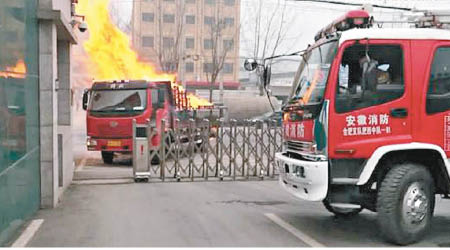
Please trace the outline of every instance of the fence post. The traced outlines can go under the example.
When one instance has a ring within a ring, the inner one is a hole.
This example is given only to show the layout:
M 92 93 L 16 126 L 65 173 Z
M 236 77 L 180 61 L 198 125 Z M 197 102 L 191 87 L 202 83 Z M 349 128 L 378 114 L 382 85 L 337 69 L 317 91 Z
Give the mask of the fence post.
M 242 171 L 241 176 L 243 177 L 245 176 L 246 156 L 246 128 L 247 120 L 246 120 L 244 121 L 243 122 L 243 126 L 242 126 L 243 131 L 242 133 L 243 137 L 242 144 Z
M 195 120 L 191 118 L 190 117 L 188 127 L 189 139 L 189 143 L 188 147 L 190 152 L 189 153 L 189 167 L 190 177 L 191 181 L 194 181 L 194 166 L 193 168 L 194 162 L 195 146 L 195 137 L 193 136 L 194 130 Z
M 250 140 L 251 139 L 250 126 L 252 125 L 252 121 L 248 120 L 247 120 L 245 128 L 248 134 L 246 140 L 246 146 L 248 150 L 248 154 L 245 161 L 247 166 L 246 173 L 246 177 L 247 181 L 249 179 L 250 171 L 250 148 L 249 148 L 251 143 Z
M 218 162 L 218 171 L 219 179 L 222 180 L 223 180 L 223 171 L 222 167 L 223 161 L 223 142 L 224 144 L 223 137 L 223 133 L 224 135 L 223 128 L 223 120 L 221 117 L 219 120 L 219 133 L 218 142 L 220 137 L 220 143 L 218 143 L 218 149 L 219 153 Z
M 211 135 L 211 121 L 208 119 L 203 119 L 203 121 L 206 125 L 206 127 L 207 131 L 205 132 L 204 130 L 203 135 L 207 135 L 202 138 L 204 139 L 202 147 L 202 152 L 203 158 L 202 156 L 203 162 L 203 167 L 204 179 L 207 180 L 208 180 L 209 170 L 209 159 L 208 154 L 210 146 L 210 141 L 209 139 Z
M 166 145 L 167 140 L 166 139 L 166 130 L 165 132 L 166 121 L 163 119 L 162 119 L 160 124 L 160 150 L 159 155 L 160 173 L 160 177 L 163 182 L 165 181 L 165 177 L 166 159 L 166 146 L 169 146 L 170 148 L 170 144 L 168 145 Z M 170 140 L 170 138 L 167 139 Z
M 269 177 L 271 172 L 273 159 L 272 156 L 271 152 L 272 144 L 272 125 L 272 120 L 269 120 L 267 123 L 267 142 L 268 140 L 267 150 L 268 166 L 266 175 Z
M 177 182 L 179 182 L 181 181 L 180 164 L 179 159 L 180 161 L 180 151 L 179 153 L 180 147 L 180 119 L 176 119 L 175 122 L 175 126 L 176 124 L 174 131 L 175 143 L 174 147 L 175 145 L 175 177 Z
M 235 119 L 232 119 L 230 125 L 230 168 L 233 167 L 233 180 L 236 180 L 236 151 L 237 137 L 236 139 L 237 133 L 237 128 L 236 124 L 237 124 Z M 230 171 L 231 173 L 231 168 Z

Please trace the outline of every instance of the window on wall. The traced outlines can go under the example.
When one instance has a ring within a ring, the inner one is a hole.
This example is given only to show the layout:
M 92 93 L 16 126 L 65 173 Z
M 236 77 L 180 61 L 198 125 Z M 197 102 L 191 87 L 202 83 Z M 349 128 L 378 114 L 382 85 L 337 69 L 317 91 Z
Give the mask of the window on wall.
M 175 18 L 174 14 L 164 14 L 163 17 L 163 22 L 166 23 L 173 23 L 175 22 Z
M 234 18 L 232 17 L 228 17 L 224 18 L 224 24 L 229 26 L 233 26 L 234 24 Z
M 195 15 L 186 15 L 186 24 L 195 24 Z
M 195 45 L 195 39 L 193 38 L 186 38 L 186 49 L 194 49 Z
M 233 64 L 231 63 L 224 63 L 223 68 L 223 70 L 222 68 L 224 74 L 232 74 L 233 72 Z
M 163 37 L 163 48 L 173 48 L 174 44 L 174 38 L 172 37 Z
M 204 73 L 212 73 L 213 69 L 213 67 L 212 63 L 204 63 L 203 65 L 203 69 Z
M 235 4 L 235 0 L 224 0 L 224 4 L 228 6 L 233 6 Z
M 213 43 L 211 39 L 204 39 L 204 49 L 212 49 L 213 45 Z
M 185 71 L 186 73 L 190 73 L 194 72 L 194 63 L 192 62 L 187 62 L 185 65 Z
M 154 13 L 150 13 L 144 12 L 142 14 L 142 21 L 147 22 L 154 22 Z
M 215 5 L 216 4 L 216 0 L 205 0 L 205 4 L 210 5 Z
M 427 113 L 431 114 L 450 110 L 450 47 L 442 47 L 437 49 L 434 55 L 433 61 L 430 74 L 429 85 L 427 93 L 426 108 Z
M 214 23 L 215 21 L 214 17 L 209 16 L 205 16 L 204 19 L 204 24 L 209 25 L 215 24 Z
M 143 36 L 142 39 L 142 47 L 154 47 L 154 37 L 150 36 Z
M 234 46 L 234 40 L 232 39 L 227 39 L 223 40 L 223 46 L 224 50 L 232 50 Z
M 366 45 L 359 44 L 353 45 L 345 49 L 339 72 L 339 83 L 337 88 L 336 101 L 336 112 L 342 113 L 377 105 L 389 102 L 399 98 L 403 95 L 404 91 L 403 66 L 403 52 L 401 46 L 397 45 L 369 45 L 368 49 L 369 61 L 366 56 Z

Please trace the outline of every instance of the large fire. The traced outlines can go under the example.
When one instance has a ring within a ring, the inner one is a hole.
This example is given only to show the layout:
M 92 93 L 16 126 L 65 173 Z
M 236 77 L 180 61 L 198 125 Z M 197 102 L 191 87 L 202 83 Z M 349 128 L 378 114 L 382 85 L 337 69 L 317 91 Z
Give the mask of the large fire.
M 151 63 L 140 61 L 136 52 L 131 48 L 129 37 L 116 26 L 112 21 L 108 11 L 108 7 L 110 0 L 80 0 L 77 5 L 77 14 L 83 15 L 87 24 L 89 32 L 89 39 L 84 42 L 83 46 L 88 55 L 93 65 L 89 69 L 91 75 L 97 80 L 143 79 L 153 81 L 171 81 L 173 89 L 177 89 L 178 95 L 187 98 L 185 107 L 190 107 L 195 109 L 201 106 L 211 106 L 212 104 L 207 101 L 192 94 L 186 94 L 182 86 L 175 83 L 176 75 L 158 72 L 155 67 Z
M 26 66 L 23 60 L 18 60 L 15 66 L 7 66 L 5 70 L 4 71 L 0 71 L 0 77 L 9 78 L 25 78 L 26 74 Z

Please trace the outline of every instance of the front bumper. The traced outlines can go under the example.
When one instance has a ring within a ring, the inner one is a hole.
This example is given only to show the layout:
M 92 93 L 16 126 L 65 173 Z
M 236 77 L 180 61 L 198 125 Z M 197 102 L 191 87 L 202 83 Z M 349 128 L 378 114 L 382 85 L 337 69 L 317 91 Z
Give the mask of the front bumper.
M 279 184 L 287 191 L 298 198 L 310 201 L 322 201 L 326 197 L 328 190 L 329 177 L 328 176 L 328 161 L 310 161 L 300 160 L 288 157 L 283 153 L 276 153 L 276 159 L 279 170 Z

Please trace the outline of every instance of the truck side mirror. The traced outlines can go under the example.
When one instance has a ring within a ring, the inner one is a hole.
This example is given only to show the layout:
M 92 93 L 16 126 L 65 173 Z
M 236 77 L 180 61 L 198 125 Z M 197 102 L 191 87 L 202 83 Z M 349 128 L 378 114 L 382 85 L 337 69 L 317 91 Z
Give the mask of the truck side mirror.
M 87 110 L 88 101 L 89 97 L 89 93 L 90 93 L 89 89 L 85 89 L 83 93 L 82 104 L 82 106 L 83 110 Z
M 258 65 L 258 64 L 255 59 L 246 59 L 244 62 L 244 69 L 247 71 L 252 71 L 256 69 Z

